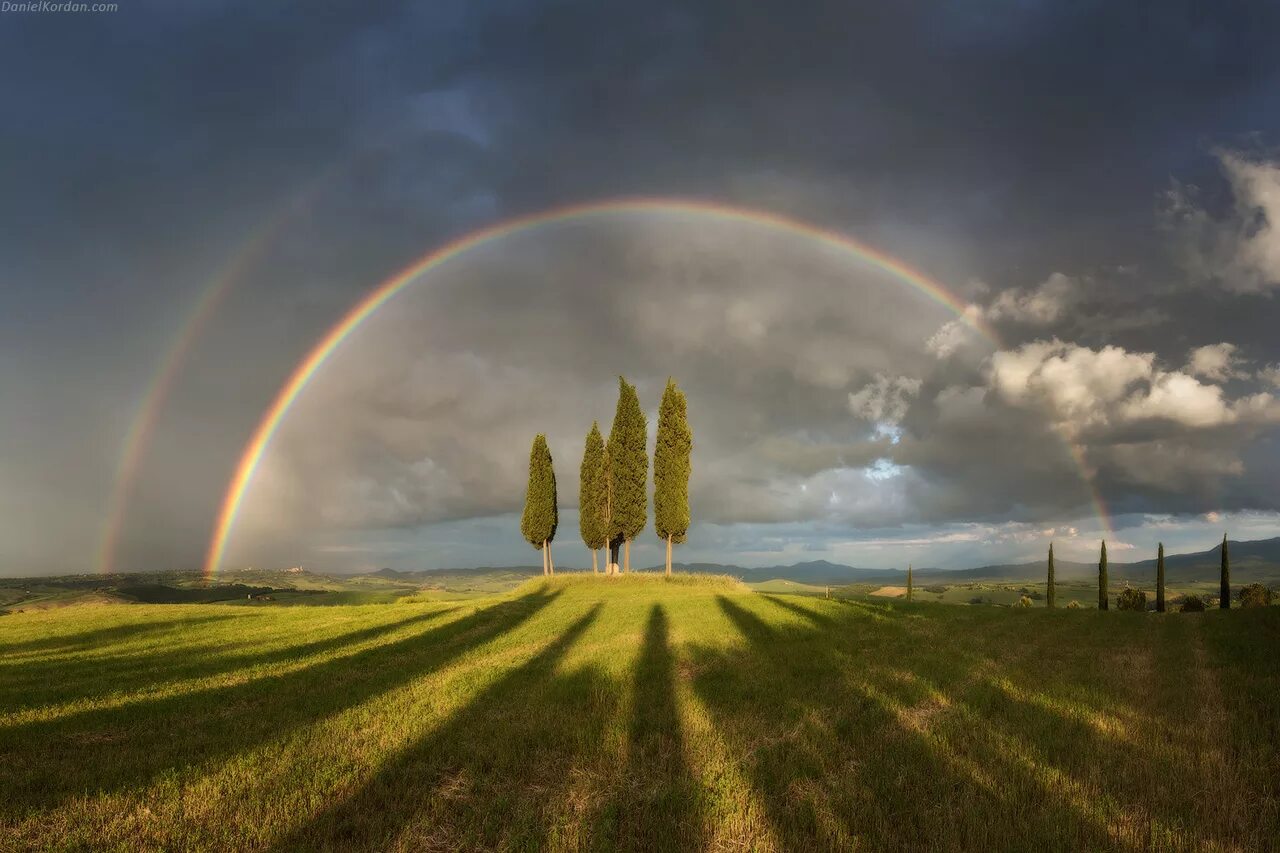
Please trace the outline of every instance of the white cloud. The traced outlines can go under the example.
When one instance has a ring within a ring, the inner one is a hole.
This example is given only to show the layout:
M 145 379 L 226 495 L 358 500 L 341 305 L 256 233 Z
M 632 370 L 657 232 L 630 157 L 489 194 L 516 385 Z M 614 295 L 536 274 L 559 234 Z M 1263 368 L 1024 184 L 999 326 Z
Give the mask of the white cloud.
M 1234 152 L 1222 151 L 1218 155 L 1222 170 L 1230 185 L 1235 204 L 1229 215 L 1217 219 L 1197 203 L 1195 187 L 1176 185 L 1165 195 L 1164 214 L 1172 225 L 1183 259 L 1195 275 L 1220 282 L 1225 288 L 1241 292 L 1263 292 L 1280 286 L 1280 163 L 1257 160 Z
M 903 376 L 893 377 L 879 372 L 874 380 L 855 392 L 848 394 L 849 409 L 858 418 L 886 426 L 897 426 L 905 416 L 911 400 L 917 396 L 922 383 L 920 379 Z
M 1234 344 L 1224 343 L 1202 346 L 1192 350 L 1188 357 L 1186 372 L 1218 383 L 1233 378 L 1242 378 L 1246 375 L 1238 368 L 1245 362 L 1238 354 L 1238 349 Z
M 1042 327 L 1051 325 L 1062 319 L 1070 308 L 1079 299 L 1079 289 L 1075 280 L 1061 273 L 1055 272 L 1037 287 L 1026 290 L 1006 290 L 1000 293 L 985 311 L 986 319 L 995 322 L 1004 321 Z
M 1055 340 L 1032 342 L 1012 351 L 999 351 L 992 356 L 989 373 L 989 384 L 1005 401 L 1022 406 L 1046 406 L 1056 420 L 1068 420 L 1083 424 L 1108 421 L 1111 407 L 1128 396 L 1136 383 L 1153 375 L 1154 354 L 1130 353 L 1120 347 L 1110 346 L 1096 350 Z
M 1275 421 L 1280 414 L 1280 406 L 1271 394 L 1261 393 L 1229 401 L 1220 385 L 1204 383 L 1187 371 L 1166 371 L 1157 366 L 1153 353 L 1134 353 L 1112 345 L 1097 350 L 1056 340 L 1032 342 L 1012 351 L 1001 351 L 992 356 L 988 376 L 990 385 L 1006 402 L 1026 408 L 1044 407 L 1055 421 L 1074 430 L 1084 427 L 1113 426 L 1151 420 L 1166 420 L 1191 428 L 1208 428 L 1245 420 L 1254 422 Z M 1225 352 L 1220 347 L 1206 358 L 1204 351 L 1213 347 L 1193 351 L 1192 360 L 1210 373 L 1227 370 L 1216 359 Z

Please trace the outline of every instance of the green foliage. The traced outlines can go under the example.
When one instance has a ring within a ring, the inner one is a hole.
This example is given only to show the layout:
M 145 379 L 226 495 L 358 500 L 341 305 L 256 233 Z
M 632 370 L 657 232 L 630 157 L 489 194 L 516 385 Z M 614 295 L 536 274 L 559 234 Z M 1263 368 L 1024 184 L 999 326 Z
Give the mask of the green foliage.
M 522 535 L 536 550 L 541 550 L 544 544 L 554 539 L 558 522 L 556 484 L 551 455 L 544 434 L 539 434 L 535 437 L 531 450 L 529 466 L 529 476 L 524 509 L 521 524 Z
M 1224 532 L 1220 555 L 1220 591 L 1219 596 L 1221 609 L 1230 609 L 1230 582 L 1229 553 L 1227 537 Z
M 1180 612 L 1204 612 L 1206 608 L 1205 602 L 1200 596 L 1192 594 L 1188 594 L 1184 598 L 1180 606 Z
M 1272 601 L 1272 593 L 1266 586 L 1260 583 L 1250 583 L 1240 589 L 1239 598 L 1240 606 L 1244 608 L 1265 607 L 1270 605 Z
M 1163 543 L 1159 543 L 1156 568 L 1157 574 L 1156 585 L 1156 608 L 1157 612 L 1165 612 L 1166 608 L 1165 603 L 1165 564 Z
M 597 423 L 593 422 L 592 427 L 586 438 L 583 458 L 580 471 L 579 515 L 581 536 L 585 546 L 594 551 L 606 546 L 608 535 L 608 463 L 603 439 Z
M 1146 611 L 1146 595 L 1145 591 L 1126 585 L 1125 587 L 1117 598 L 1117 606 L 1119 610 L 1126 611 Z
M 1099 610 L 1105 611 L 1109 609 L 1109 592 L 1108 565 L 1105 539 L 1101 544 L 1101 549 L 1098 573 L 1098 606 Z
M 1055 576 L 1055 564 L 1054 559 L 1053 544 L 1050 542 L 1048 555 L 1047 578 L 1047 587 L 1046 594 L 1047 598 L 1046 605 L 1049 608 L 1054 608 L 1056 603 Z
M 619 376 L 619 396 L 614 420 L 606 448 L 611 489 L 609 536 L 610 541 L 632 540 L 643 530 L 647 519 L 647 477 L 648 473 L 647 438 L 647 423 L 634 387 Z
M 691 470 L 692 433 L 687 421 L 687 400 L 673 380 L 669 379 L 660 404 L 653 464 L 654 492 L 654 529 L 659 538 L 676 543 L 685 542 L 691 519 L 688 497 L 688 486 Z

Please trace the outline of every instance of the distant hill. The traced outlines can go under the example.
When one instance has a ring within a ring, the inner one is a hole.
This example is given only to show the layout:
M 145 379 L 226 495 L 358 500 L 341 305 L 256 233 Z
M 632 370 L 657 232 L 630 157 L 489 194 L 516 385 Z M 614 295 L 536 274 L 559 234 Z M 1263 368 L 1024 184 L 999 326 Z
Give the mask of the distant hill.
M 834 584 L 875 583 L 898 585 L 905 583 L 905 570 L 863 568 L 821 560 L 762 567 L 741 567 L 730 564 L 703 562 L 677 562 L 672 565 L 678 571 L 701 574 L 726 574 L 751 582 L 780 579 L 813 584 Z M 923 567 L 913 570 L 916 583 L 958 583 L 974 581 L 1021 581 L 1043 577 L 1045 569 L 1044 560 L 1012 564 L 996 564 L 957 570 Z M 1280 537 L 1264 540 L 1230 542 L 1233 583 L 1280 579 Z M 386 568 L 365 574 L 388 580 L 404 582 L 432 582 L 444 577 L 488 576 L 500 573 L 534 576 L 541 572 L 541 566 L 521 566 L 403 571 Z M 1165 560 L 1169 582 L 1207 581 L 1216 579 L 1219 566 L 1219 545 L 1203 552 L 1168 555 Z M 1150 580 L 1154 575 L 1155 559 L 1132 562 L 1109 561 L 1111 583 Z M 1096 577 L 1097 563 L 1057 560 L 1056 575 L 1062 581 L 1087 580 Z M 643 571 L 662 571 L 663 565 L 646 566 Z M 581 571 L 582 567 L 563 565 L 560 570 Z

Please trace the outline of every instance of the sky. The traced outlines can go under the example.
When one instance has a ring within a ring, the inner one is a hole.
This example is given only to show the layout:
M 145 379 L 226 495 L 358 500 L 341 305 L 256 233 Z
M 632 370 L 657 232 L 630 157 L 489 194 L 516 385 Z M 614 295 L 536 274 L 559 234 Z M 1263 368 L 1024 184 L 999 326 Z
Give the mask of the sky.
M 686 390 L 694 435 L 691 532 L 675 558 L 760 567 L 821 558 L 863 567 L 960 567 L 1040 558 L 1051 540 L 1061 558 L 1091 559 L 1105 535 L 1113 561 L 1210 548 L 1227 531 L 1234 540 L 1280 536 L 1280 307 L 1280 52 L 1280 8 L 1268 3 L 789 3 L 437 2 L 303 5 L 119 1 L 116 11 L 0 11 L 0 576 L 201 567 L 244 447 L 299 363 L 376 286 L 443 245 L 520 216 L 625 198 L 668 199 L 514 229 L 426 271 L 343 340 L 288 408 L 251 477 L 228 537 L 223 565 L 353 571 L 538 564 L 518 530 L 530 441 L 546 432 L 556 464 L 561 508 L 557 563 L 587 565 L 576 517 L 578 462 L 593 419 L 608 432 L 620 373 L 636 383 L 652 427 L 668 375 Z M 942 299 L 812 230 L 858 242 L 944 289 Z M 647 528 L 632 559 L 657 564 L 661 545 Z

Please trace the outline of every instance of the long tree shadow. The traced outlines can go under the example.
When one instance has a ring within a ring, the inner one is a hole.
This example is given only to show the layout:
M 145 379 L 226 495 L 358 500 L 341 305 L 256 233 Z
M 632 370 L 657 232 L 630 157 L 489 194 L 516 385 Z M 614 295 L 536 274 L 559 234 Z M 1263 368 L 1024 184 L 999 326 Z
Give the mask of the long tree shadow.
M 58 805 L 67 798 L 142 786 L 167 771 L 206 767 L 221 758 L 271 740 L 437 670 L 467 652 L 491 642 L 533 616 L 560 594 L 539 589 L 516 599 L 496 604 L 438 627 L 291 672 L 259 678 L 249 682 L 12 727 L 0 730 L 0 788 L 6 791 L 0 818 L 16 818 Z
M 264 651 L 228 654 L 212 652 L 209 646 L 181 645 L 165 651 L 146 649 L 136 654 L 125 654 L 60 661 L 39 661 L 5 668 L 5 684 L 0 690 L 0 706 L 11 712 L 61 703 L 94 698 L 103 694 L 125 695 L 138 691 L 155 691 L 178 682 L 206 678 L 286 661 L 302 661 L 311 656 L 373 640 L 380 636 L 444 616 L 455 608 L 444 608 L 302 643 L 281 645 Z M 56 671 L 56 681 L 49 678 Z
M 1070 617 L 1038 619 L 1036 643 L 1025 643 L 1025 626 L 1015 621 L 982 619 L 993 629 L 940 633 L 937 626 L 902 617 L 874 626 L 887 643 L 857 650 L 856 642 L 873 640 L 841 616 L 819 631 L 772 627 L 743 604 L 721 597 L 718 606 L 747 642 L 744 647 L 699 649 L 696 690 L 744 754 L 744 766 L 786 849 L 846 848 L 861 843 L 876 849 L 937 849 L 965 845 L 987 850 L 1020 846 L 1054 850 L 1182 848 L 1253 843 L 1266 837 L 1255 820 L 1239 826 L 1204 826 L 1206 791 L 1192 751 L 1167 748 L 1160 735 L 1168 696 L 1177 695 L 1176 673 L 1158 676 L 1151 685 L 1126 685 L 1122 676 L 1096 670 L 1095 657 L 1065 650 L 1070 638 L 1080 639 L 1079 624 Z M 1113 713 L 1098 722 L 1086 710 L 1058 697 L 1086 684 L 1101 692 Z M 1123 638 L 1148 649 L 1171 635 L 1154 621 L 1136 636 L 1123 625 L 1110 627 L 1099 648 Z M 1157 729 L 1130 743 L 1107 728 L 1116 720 L 1138 720 Z
M 744 648 L 700 651 L 695 689 L 743 755 L 743 768 L 768 813 L 773 830 L 784 849 L 840 849 L 867 843 L 874 849 L 902 847 L 902 838 L 918 838 L 910 825 L 921 805 L 945 802 L 963 788 L 986 809 L 997 809 L 1000 801 L 940 760 L 926 744 L 902 735 L 892 711 L 851 687 L 844 676 L 850 661 L 844 620 L 867 621 L 855 610 L 831 619 L 834 630 L 819 631 L 794 627 L 778 631 L 744 607 L 722 596 L 717 599 L 718 606 L 748 642 Z
M 777 595 L 765 595 L 764 598 L 779 607 L 804 618 L 816 626 L 824 628 L 831 627 L 835 620 L 831 617 L 795 603 Z
M 23 641 L 0 643 L 0 664 L 10 656 L 20 657 L 35 654 L 60 654 L 83 650 L 105 642 L 129 641 L 153 633 L 187 629 L 194 626 L 236 618 L 233 614 L 218 614 L 163 620 L 139 621 L 103 628 L 98 628 L 74 634 L 60 634 Z
M 626 765 L 621 788 L 615 800 L 607 804 L 597 819 L 602 841 L 612 836 L 613 847 L 622 849 L 655 850 L 699 849 L 705 845 L 705 793 L 686 762 L 684 741 L 674 685 L 676 663 L 669 645 L 669 628 L 665 609 L 658 603 L 650 609 L 643 646 L 634 670 L 632 711 Z
M 274 845 L 276 850 L 491 849 L 544 849 L 552 832 L 550 808 L 560 801 L 558 794 L 569 782 L 578 752 L 600 740 L 600 731 L 618 704 L 617 691 L 608 678 L 591 668 L 556 677 L 555 668 L 596 619 L 603 606 L 599 602 L 529 660 L 503 676 L 429 734 L 399 752 L 366 782 Z

